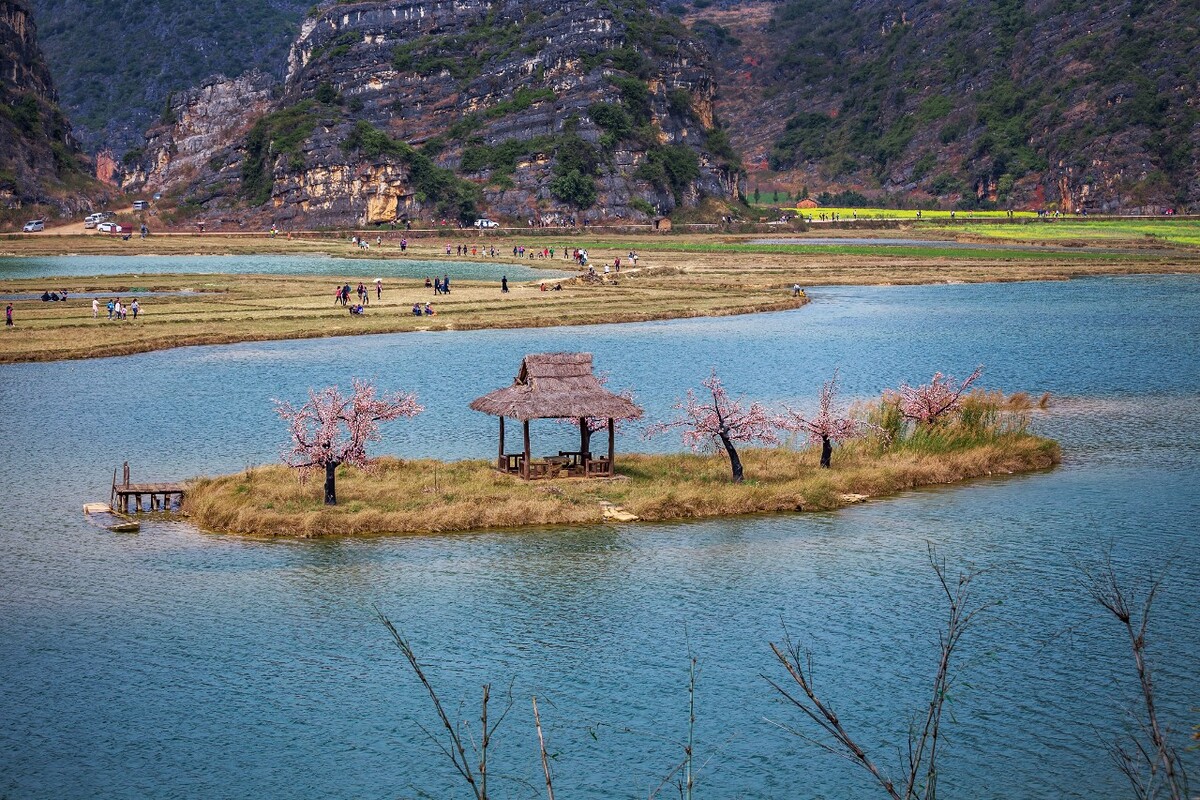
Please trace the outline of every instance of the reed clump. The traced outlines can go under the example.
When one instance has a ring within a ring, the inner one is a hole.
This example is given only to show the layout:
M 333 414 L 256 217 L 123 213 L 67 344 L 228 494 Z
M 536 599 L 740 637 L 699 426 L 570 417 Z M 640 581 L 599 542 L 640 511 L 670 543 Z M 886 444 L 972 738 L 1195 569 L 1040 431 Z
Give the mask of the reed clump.
M 378 459 L 372 470 L 338 469 L 338 506 L 323 506 L 320 482 L 302 483 L 283 465 L 259 467 L 232 475 L 194 480 L 189 486 L 184 508 L 204 530 L 264 536 L 309 537 L 379 533 L 429 533 L 546 525 L 601 523 L 601 503 L 614 504 L 646 521 L 697 518 L 771 512 L 829 511 L 869 498 L 992 475 L 1014 474 L 1049 468 L 1061 461 L 1059 444 L 1028 431 L 1029 415 L 1037 403 L 1025 395 L 976 392 L 966 398 L 957 414 L 932 426 L 905 422 L 894 405 L 882 400 L 855 410 L 876 427 L 874 434 L 836 449 L 831 469 L 819 469 L 819 449 L 790 446 L 744 450 L 745 483 L 732 484 L 724 456 L 618 454 L 616 479 L 525 481 L 497 472 L 489 460 L 457 461 Z

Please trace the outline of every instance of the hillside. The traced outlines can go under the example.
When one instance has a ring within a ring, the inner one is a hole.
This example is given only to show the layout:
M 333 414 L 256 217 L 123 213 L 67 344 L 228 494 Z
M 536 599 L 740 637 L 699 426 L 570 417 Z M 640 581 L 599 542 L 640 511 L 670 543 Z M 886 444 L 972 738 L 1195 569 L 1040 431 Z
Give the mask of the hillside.
M 43 47 L 62 94 L 63 106 L 75 124 L 78 137 L 91 152 L 106 148 L 119 155 L 140 145 L 144 130 L 161 115 L 171 93 L 188 90 L 216 72 L 235 77 L 255 68 L 282 77 L 287 51 L 311 0 L 30 0 L 38 17 Z
M 974 3 L 861 0 L 792 0 L 721 7 L 699 0 L 686 17 L 717 53 L 723 113 L 756 181 L 818 192 L 848 190 L 897 203 L 1038 208 L 1050 203 L 1067 210 L 1157 210 L 1200 202 L 1200 112 L 1195 101 L 1200 84 L 1200 5 L 1196 0 L 1161 4 L 1130 0 L 1085 3 L 1074 0 L 990 0 Z
M 86 194 L 95 187 L 86 174 L 86 166 L 72 137 L 69 123 L 58 106 L 54 84 L 38 46 L 37 29 L 25 0 L 0 0 L 0 224 L 8 224 L 49 211 L 71 211 L 88 206 Z
M 211 83 L 176 98 L 165 121 L 152 129 L 132 185 L 163 192 L 180 205 L 179 215 L 236 223 L 248 216 L 295 226 L 366 224 L 413 218 L 469 219 L 482 210 L 510 220 L 646 219 L 705 201 L 736 202 L 741 174 L 738 160 L 713 115 L 715 83 L 705 52 L 675 18 L 654 14 L 638 0 L 598 4 L 544 0 L 496 3 L 462 0 L 452 7 L 430 0 L 331 4 L 306 19 L 290 52 L 286 81 L 273 88 L 265 75 Z

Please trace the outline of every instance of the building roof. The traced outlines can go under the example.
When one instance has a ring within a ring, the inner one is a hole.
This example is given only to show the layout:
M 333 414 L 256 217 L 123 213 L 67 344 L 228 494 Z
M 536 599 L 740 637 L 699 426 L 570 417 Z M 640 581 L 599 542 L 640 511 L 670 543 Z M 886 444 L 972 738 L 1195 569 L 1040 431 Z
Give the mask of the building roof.
M 489 393 L 471 402 L 469 408 L 485 413 L 524 421 L 542 418 L 597 418 L 630 419 L 640 417 L 643 410 L 630 400 L 605 389 L 593 371 L 591 353 L 528 354 L 523 360 L 519 372 L 512 385 Z

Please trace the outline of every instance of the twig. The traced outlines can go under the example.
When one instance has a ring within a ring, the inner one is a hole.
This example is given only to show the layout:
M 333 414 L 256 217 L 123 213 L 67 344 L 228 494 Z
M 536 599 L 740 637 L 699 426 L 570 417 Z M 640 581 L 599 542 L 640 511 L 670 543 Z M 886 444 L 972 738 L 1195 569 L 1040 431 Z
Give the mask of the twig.
M 554 796 L 551 773 L 541 724 L 536 695 L 532 697 L 532 706 L 538 738 L 541 761 L 545 777 L 548 800 L 554 800 Z

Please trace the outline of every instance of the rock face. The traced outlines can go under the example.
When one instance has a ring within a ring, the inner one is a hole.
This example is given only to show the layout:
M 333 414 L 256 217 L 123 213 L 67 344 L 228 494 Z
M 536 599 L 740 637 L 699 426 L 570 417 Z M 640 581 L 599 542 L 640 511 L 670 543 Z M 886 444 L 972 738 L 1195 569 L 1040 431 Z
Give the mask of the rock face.
M 160 191 L 195 178 L 206 168 L 208 160 L 226 148 L 233 141 L 245 135 L 253 119 L 268 111 L 276 80 L 256 70 L 231 80 L 219 75 L 173 99 L 168 118 L 151 127 L 146 134 L 145 157 L 133 165 L 133 171 L 125 178 L 125 185 L 149 191 Z
M 207 218 L 234 217 L 240 204 L 266 220 L 296 226 L 368 224 L 415 217 L 469 218 L 478 211 L 514 221 L 646 219 L 709 199 L 737 201 L 741 166 L 714 118 L 715 83 L 705 52 L 678 22 L 652 13 L 637 0 L 611 4 L 541 0 L 482 2 L 475 0 L 392 0 L 331 5 L 306 19 L 291 50 L 286 80 L 272 102 L 268 83 L 213 82 L 176 102 L 174 125 L 150 130 L 140 181 L 176 194 Z
M 77 146 L 70 135 L 70 126 L 58 107 L 55 89 L 37 42 L 35 25 L 25 0 L 0 0 L 0 205 L 13 209 L 40 205 L 70 212 L 88 204 L 81 190 L 85 182 Z

